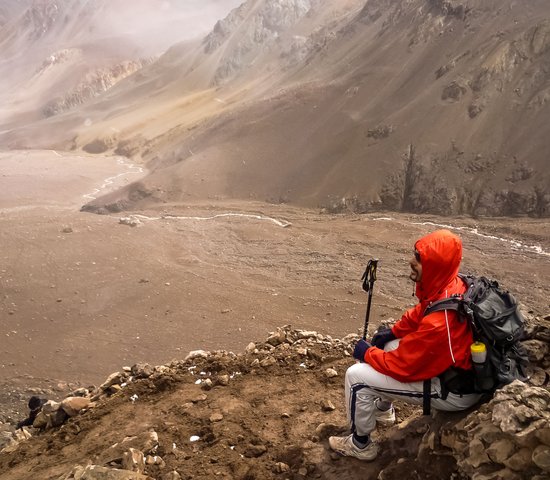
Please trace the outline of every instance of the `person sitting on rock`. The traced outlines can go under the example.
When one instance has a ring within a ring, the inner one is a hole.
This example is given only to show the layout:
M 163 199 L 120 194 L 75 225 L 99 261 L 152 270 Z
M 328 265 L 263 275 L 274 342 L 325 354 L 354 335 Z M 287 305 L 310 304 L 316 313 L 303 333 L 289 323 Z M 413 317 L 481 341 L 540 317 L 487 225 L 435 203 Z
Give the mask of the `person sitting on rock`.
M 41 398 L 36 396 L 31 396 L 28 403 L 29 411 L 30 409 L 29 415 L 27 418 L 17 423 L 16 428 L 20 429 L 25 426 L 32 426 L 36 417 L 41 410 L 43 406 L 47 401 L 47 400 Z
M 347 369 L 345 377 L 345 392 L 346 408 L 351 434 L 343 437 L 332 436 L 328 439 L 330 448 L 342 455 L 369 461 L 374 460 L 378 453 L 378 445 L 369 437 L 378 423 L 392 425 L 395 421 L 395 412 L 391 401 L 398 400 L 413 404 L 445 411 L 460 411 L 475 405 L 482 397 L 471 389 L 459 394 L 443 391 L 439 376 L 451 367 L 468 372 L 472 369 L 470 349 L 473 339 L 468 322 L 460 320 L 455 311 L 438 311 L 424 316 L 425 309 L 434 301 L 466 292 L 466 285 L 458 276 L 462 255 L 462 243 L 459 237 L 447 230 L 438 230 L 418 240 L 415 244 L 414 256 L 410 261 L 410 278 L 416 283 L 415 292 L 420 302 L 405 312 L 401 319 L 391 328 L 380 331 L 373 336 L 371 344 L 363 339 L 356 344 L 353 355 L 358 362 Z

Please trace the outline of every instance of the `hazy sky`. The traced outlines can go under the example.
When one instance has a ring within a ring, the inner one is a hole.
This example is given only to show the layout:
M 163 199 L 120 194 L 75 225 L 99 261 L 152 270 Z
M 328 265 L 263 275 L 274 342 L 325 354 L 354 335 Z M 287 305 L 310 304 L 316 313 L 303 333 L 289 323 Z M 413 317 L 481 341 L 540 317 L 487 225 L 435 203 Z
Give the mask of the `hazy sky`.
M 99 45 L 98 55 L 116 54 L 123 59 L 125 54 L 130 58 L 160 55 L 173 45 L 192 38 L 203 37 L 211 30 L 217 21 L 225 17 L 234 8 L 241 4 L 241 0 L 24 0 L 0 0 L 0 15 L 5 23 L 0 25 L 0 101 L 5 94 L 11 95 L 11 90 L 24 84 L 40 70 L 46 60 L 60 50 Z M 35 6 L 31 13 L 23 12 L 30 4 Z M 86 58 L 93 63 L 94 58 Z
M 224 18 L 232 9 L 241 4 L 244 0 L 135 0 L 131 2 L 121 0 L 111 1 L 109 9 L 113 13 L 104 19 L 104 24 L 99 28 L 105 33 L 116 32 L 135 35 L 146 44 L 149 42 L 167 47 L 172 44 L 180 41 L 207 34 L 218 20 Z

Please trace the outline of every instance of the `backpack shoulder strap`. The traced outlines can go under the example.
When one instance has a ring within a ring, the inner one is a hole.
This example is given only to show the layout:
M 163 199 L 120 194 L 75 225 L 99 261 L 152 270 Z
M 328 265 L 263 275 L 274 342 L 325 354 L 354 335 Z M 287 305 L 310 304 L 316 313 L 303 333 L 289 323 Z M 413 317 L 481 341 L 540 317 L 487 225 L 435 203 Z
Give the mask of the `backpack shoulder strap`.
M 424 312 L 424 316 L 428 315 L 435 312 L 445 310 L 451 310 L 458 311 L 460 307 L 461 297 L 455 296 L 456 297 L 451 297 L 439 300 L 429 305 Z

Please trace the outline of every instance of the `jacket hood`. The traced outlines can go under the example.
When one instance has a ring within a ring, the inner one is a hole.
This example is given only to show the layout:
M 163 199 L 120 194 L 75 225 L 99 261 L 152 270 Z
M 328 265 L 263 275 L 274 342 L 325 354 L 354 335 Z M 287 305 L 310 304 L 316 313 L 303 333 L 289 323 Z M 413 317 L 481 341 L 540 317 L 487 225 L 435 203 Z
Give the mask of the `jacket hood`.
M 422 267 L 422 274 L 421 281 L 416 284 L 416 294 L 420 301 L 433 301 L 444 292 L 445 288 L 457 277 L 462 259 L 462 243 L 459 237 L 447 230 L 438 230 L 419 239 L 415 244 L 415 248 L 420 255 L 420 259 Z

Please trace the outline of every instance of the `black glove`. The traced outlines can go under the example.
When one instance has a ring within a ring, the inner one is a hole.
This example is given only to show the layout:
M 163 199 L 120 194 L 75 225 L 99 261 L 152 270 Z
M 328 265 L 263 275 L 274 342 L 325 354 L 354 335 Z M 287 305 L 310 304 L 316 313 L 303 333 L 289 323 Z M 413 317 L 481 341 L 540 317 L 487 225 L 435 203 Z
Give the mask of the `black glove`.
M 373 336 L 372 341 L 372 345 L 378 348 L 383 349 L 386 343 L 396 339 L 396 337 L 393 333 L 391 329 L 387 328 L 380 331 L 380 330 Z
M 366 353 L 368 349 L 372 347 L 372 345 L 365 340 L 362 339 L 358 341 L 358 342 L 355 346 L 353 354 L 353 357 L 358 360 L 362 362 L 364 362 L 365 353 Z

